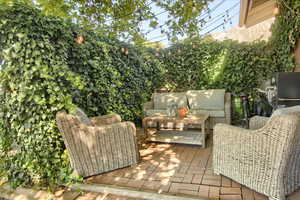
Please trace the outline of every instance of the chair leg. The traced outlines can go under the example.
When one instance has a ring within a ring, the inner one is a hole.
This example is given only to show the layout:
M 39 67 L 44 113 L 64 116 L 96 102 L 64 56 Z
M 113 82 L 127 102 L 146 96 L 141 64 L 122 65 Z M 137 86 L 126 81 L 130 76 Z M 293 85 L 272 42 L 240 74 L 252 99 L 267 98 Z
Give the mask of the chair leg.
M 286 197 L 284 195 L 283 197 L 277 198 L 272 197 L 268 197 L 269 200 L 286 200 Z
M 214 170 L 213 173 L 216 175 L 221 175 L 218 171 Z

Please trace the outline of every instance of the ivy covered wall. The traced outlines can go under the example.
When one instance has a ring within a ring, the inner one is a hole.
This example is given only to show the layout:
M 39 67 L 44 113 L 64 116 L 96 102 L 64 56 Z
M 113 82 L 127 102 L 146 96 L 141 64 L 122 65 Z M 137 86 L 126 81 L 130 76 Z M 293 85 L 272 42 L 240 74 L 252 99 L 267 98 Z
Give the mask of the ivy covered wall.
M 53 17 L 44 16 L 39 10 L 21 4 L 17 4 L 0 10 L 0 55 L 4 63 L 0 72 L 0 83 L 5 95 L 0 95 L 0 171 L 6 174 L 9 180 L 14 186 L 35 184 L 43 186 L 50 185 L 57 185 L 71 181 L 76 177 L 71 176 L 72 171 L 61 135 L 56 125 L 55 116 L 58 111 L 64 110 L 71 111 L 76 106 L 81 107 L 90 116 L 102 115 L 113 112 L 119 113 L 124 120 L 139 121 L 142 115 L 142 104 L 148 100 L 154 88 L 160 87 L 164 69 L 160 61 L 154 58 L 153 50 L 143 49 L 112 39 L 102 37 L 93 32 L 84 30 L 69 22 Z M 82 35 L 83 43 L 78 42 Z

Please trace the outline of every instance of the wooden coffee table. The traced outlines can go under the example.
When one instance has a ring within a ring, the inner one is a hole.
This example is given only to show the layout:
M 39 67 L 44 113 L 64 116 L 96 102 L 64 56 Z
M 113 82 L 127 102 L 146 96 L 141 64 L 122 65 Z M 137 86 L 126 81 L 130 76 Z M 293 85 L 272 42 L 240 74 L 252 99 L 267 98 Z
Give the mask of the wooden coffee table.
M 143 119 L 143 123 L 144 133 L 146 134 L 147 138 L 149 138 L 148 129 L 148 123 L 150 122 L 157 123 L 157 130 L 161 129 L 160 128 L 160 124 L 163 123 L 174 123 L 175 125 L 179 123 L 186 125 L 192 124 L 201 126 L 201 131 L 197 131 L 197 133 L 203 135 L 201 138 L 202 147 L 205 148 L 205 137 L 207 133 L 205 130 L 206 124 L 207 120 L 208 122 L 209 115 L 205 114 L 201 115 L 188 115 L 188 116 L 184 118 L 170 117 L 166 115 L 158 115 L 147 117 Z

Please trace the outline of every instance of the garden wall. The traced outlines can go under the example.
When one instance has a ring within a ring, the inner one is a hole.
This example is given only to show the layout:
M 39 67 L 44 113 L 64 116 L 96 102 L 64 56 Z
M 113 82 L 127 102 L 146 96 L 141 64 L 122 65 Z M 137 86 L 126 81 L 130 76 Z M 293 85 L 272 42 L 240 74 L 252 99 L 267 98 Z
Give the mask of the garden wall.
M 155 59 L 153 50 L 135 47 L 111 38 L 102 37 L 92 31 L 82 29 L 71 23 L 56 18 L 43 15 L 39 10 L 20 4 L 15 4 L 14 6 L 0 9 L 0 57 L 4 62 L 0 75 L 0 83 L 5 93 L 0 98 L 1 115 L 0 120 L 0 166 L 1 172 L 6 174 L 13 186 L 37 184 L 41 186 L 66 183 L 74 179 L 62 138 L 56 125 L 55 116 L 58 111 L 65 110 L 71 112 L 75 106 L 81 107 L 90 116 L 101 115 L 114 112 L 119 113 L 124 120 L 139 121 L 142 115 L 142 104 L 148 100 L 153 90 L 159 87 L 163 78 L 163 67 L 159 60 Z

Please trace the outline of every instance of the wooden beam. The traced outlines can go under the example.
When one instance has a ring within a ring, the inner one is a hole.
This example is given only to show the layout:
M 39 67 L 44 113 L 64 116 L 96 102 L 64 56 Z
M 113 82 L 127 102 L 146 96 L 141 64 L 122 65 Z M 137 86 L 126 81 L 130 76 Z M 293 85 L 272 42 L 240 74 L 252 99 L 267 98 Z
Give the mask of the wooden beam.
M 250 0 L 240 0 L 240 13 L 239 26 L 241 27 L 245 25 L 247 20 L 248 11 L 249 11 Z

